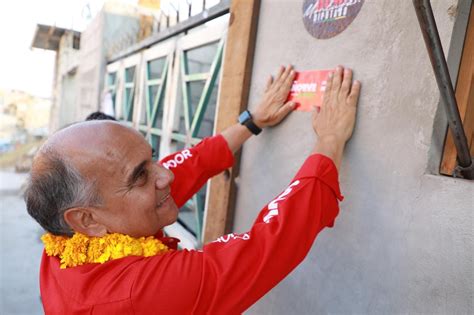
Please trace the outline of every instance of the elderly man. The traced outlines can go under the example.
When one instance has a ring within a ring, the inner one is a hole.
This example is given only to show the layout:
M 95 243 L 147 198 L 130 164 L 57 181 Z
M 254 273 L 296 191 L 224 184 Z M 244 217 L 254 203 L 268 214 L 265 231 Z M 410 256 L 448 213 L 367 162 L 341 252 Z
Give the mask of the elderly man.
M 26 197 L 28 212 L 49 232 L 42 237 L 45 246 L 40 273 L 41 294 L 45 312 L 49 314 L 235 314 L 243 312 L 279 282 L 304 259 L 319 232 L 326 226 L 332 226 L 338 211 L 339 190 L 337 169 L 340 164 L 345 143 L 352 135 L 360 86 L 359 82 L 352 83 L 352 72 L 339 66 L 329 78 L 323 105 L 313 116 L 313 127 L 319 138 L 312 152 L 289 185 L 280 195 L 263 208 L 249 232 L 224 236 L 197 251 L 177 250 L 175 239 L 164 237 L 162 228 L 177 221 L 178 210 L 209 178 L 232 165 L 234 152 L 253 134 L 257 134 L 261 128 L 278 124 L 295 106 L 291 103 L 284 103 L 295 75 L 292 67 L 281 69 L 274 81 L 270 79 L 262 101 L 252 115 L 242 114 L 241 123 L 230 127 L 220 135 L 206 139 L 196 146 L 166 158 L 159 164 L 153 163 L 151 147 L 139 133 L 116 122 L 96 121 L 77 124 L 55 133 L 44 145 L 35 159 Z

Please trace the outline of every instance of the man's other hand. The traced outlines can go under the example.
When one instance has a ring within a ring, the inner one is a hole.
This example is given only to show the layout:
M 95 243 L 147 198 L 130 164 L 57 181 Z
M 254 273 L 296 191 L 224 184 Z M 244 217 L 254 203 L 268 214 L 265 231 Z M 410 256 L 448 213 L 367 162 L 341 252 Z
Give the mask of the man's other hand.
M 252 114 L 255 124 L 261 128 L 278 125 L 294 108 L 296 104 L 293 102 L 286 102 L 289 93 L 296 74 L 291 65 L 287 67 L 281 66 L 278 74 L 274 80 L 272 76 L 269 77 L 263 97 L 255 111 Z
M 344 69 L 342 66 L 338 66 L 335 71 L 329 75 L 326 88 L 324 95 L 322 108 L 316 108 L 313 117 L 313 128 L 320 139 L 330 137 L 340 142 L 345 143 L 351 136 L 354 128 L 356 113 L 356 107 L 360 92 L 361 85 L 359 81 L 352 82 L 352 70 L 348 68 Z
M 328 77 L 326 89 L 324 95 L 322 107 L 318 108 L 314 111 L 312 123 L 314 130 L 318 136 L 318 140 L 313 153 L 317 153 L 325 155 L 333 160 L 337 168 L 340 168 L 344 147 L 346 142 L 352 135 L 355 123 L 357 104 L 359 97 L 361 85 L 359 81 L 352 82 L 352 73 L 351 69 L 345 69 L 341 66 L 338 66 L 335 71 Z

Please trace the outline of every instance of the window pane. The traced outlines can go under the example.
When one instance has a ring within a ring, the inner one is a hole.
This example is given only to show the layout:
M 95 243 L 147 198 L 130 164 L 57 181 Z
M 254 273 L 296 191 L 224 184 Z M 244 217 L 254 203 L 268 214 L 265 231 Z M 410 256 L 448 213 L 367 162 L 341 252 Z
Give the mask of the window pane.
M 148 62 L 148 78 L 149 80 L 156 79 L 160 79 L 162 76 L 164 68 L 166 57 L 162 57 L 162 58 L 152 60 Z
M 185 53 L 187 58 L 188 64 L 188 74 L 197 73 L 206 73 L 210 71 L 211 66 L 216 54 L 218 46 L 218 42 L 210 44 L 186 51 Z
M 189 96 L 190 100 L 190 108 L 191 120 L 192 122 L 192 118 L 196 112 L 196 110 L 200 100 L 205 84 L 205 81 L 192 81 L 194 82 L 189 82 L 187 83 Z
M 173 133 L 176 133 L 185 134 L 184 121 L 184 115 L 183 86 L 182 84 L 178 84 L 178 89 L 177 94 L 178 96 L 174 105 L 176 109 L 174 120 L 172 117 L 173 123 Z M 180 79 L 181 81 L 181 76 Z M 177 118 L 175 117 L 178 116 Z
M 161 99 L 156 106 L 158 107 L 158 112 L 157 112 L 155 121 L 151 123 L 153 127 L 161 129 L 162 128 L 163 114 L 163 103 Z M 150 107 L 153 112 L 154 108 L 156 99 L 158 91 L 160 87 L 160 85 L 152 85 L 148 87 L 150 103 Z
M 135 66 L 131 66 L 133 67 L 126 68 L 125 71 L 125 82 L 128 83 L 132 83 L 134 80 L 135 70 Z
M 160 129 L 162 129 L 163 121 L 163 104 L 159 104 L 155 122 L 153 122 L 153 127 Z
M 150 102 L 150 108 L 154 108 L 153 107 L 155 103 L 156 96 L 159 89 L 160 85 L 152 85 L 148 87 L 149 98 Z
M 216 79 L 216 83 L 212 91 L 204 116 L 197 134 L 197 137 L 202 138 L 210 136 L 213 134 L 214 125 L 216 109 L 217 102 L 218 86 Z
M 180 224 L 195 236 L 196 236 L 197 228 L 197 223 L 195 217 L 195 212 L 194 207 L 189 207 L 185 204 L 179 211 L 178 219 Z
M 155 159 L 157 160 L 159 156 L 160 140 L 160 136 L 154 135 L 152 133 L 151 138 L 151 145 L 155 152 L 153 159 Z
M 189 82 L 187 83 L 189 99 L 190 100 L 189 109 L 191 118 L 190 123 L 191 124 L 199 102 L 203 89 L 204 89 L 205 81 L 195 81 L 193 82 Z M 181 108 L 180 113 L 178 131 L 181 134 L 186 134 L 185 123 L 185 112 L 184 108 Z M 184 102 L 181 103 L 184 104 Z
M 177 152 L 182 150 L 185 149 L 185 144 L 182 142 L 178 142 L 180 141 L 176 142 L 176 147 L 175 151 Z
M 128 121 L 132 121 L 133 107 L 133 94 L 132 92 L 133 88 L 125 88 L 125 100 L 126 104 L 125 109 L 129 108 L 128 112 L 124 113 L 124 117 L 126 117 Z
M 132 93 L 132 88 L 125 88 L 125 97 L 126 105 L 128 106 L 132 104 L 131 99 L 132 95 L 131 91 Z
M 218 79 L 215 84 L 208 102 L 208 104 L 201 122 L 201 125 L 197 133 L 197 138 L 202 138 L 210 136 L 213 134 L 218 92 Z M 190 103 L 191 123 L 195 114 L 205 86 L 205 81 L 195 81 L 187 83 L 189 96 L 190 96 Z M 181 134 L 186 134 L 185 126 L 184 109 L 180 113 L 180 117 L 179 121 L 178 132 Z
M 113 106 L 114 111 L 115 115 L 117 114 L 116 105 L 116 91 L 114 90 L 111 95 Z
M 200 235 L 202 231 L 198 231 L 197 212 L 197 207 L 201 207 L 202 211 L 204 207 L 203 199 L 204 201 L 205 199 L 207 189 L 207 185 L 206 183 L 197 194 L 197 200 L 199 205 L 193 204 L 191 206 L 185 205 L 180 209 L 178 217 L 180 224 L 182 225 L 190 232 L 195 236 Z M 202 222 L 203 213 L 200 210 L 200 222 Z M 202 230 L 202 225 L 201 228 Z
M 108 83 L 106 83 L 110 86 L 114 86 L 116 81 L 116 72 L 112 72 L 114 73 L 109 73 L 108 76 Z
M 186 134 L 185 122 L 184 111 L 181 111 L 180 117 L 179 118 L 179 122 L 178 133 L 182 134 Z

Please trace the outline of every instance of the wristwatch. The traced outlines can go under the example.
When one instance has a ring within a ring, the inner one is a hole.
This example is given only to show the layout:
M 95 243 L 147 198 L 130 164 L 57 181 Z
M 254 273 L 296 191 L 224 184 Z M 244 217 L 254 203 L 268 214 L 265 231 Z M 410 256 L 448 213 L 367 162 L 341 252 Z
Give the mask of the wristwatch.
M 243 112 L 240 115 L 238 120 L 240 124 L 246 126 L 254 135 L 258 135 L 262 130 L 261 128 L 256 125 L 253 121 L 251 113 L 247 110 Z

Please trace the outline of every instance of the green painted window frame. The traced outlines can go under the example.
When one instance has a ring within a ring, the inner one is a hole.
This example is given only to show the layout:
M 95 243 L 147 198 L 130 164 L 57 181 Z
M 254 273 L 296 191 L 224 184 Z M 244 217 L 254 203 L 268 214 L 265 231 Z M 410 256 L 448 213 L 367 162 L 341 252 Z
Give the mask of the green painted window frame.
M 122 119 L 129 122 L 133 122 L 133 108 L 135 93 L 136 81 L 137 79 L 138 65 L 133 65 L 124 68 L 124 82 L 122 107 L 123 111 L 123 115 Z M 129 81 L 127 77 L 127 70 L 133 68 L 134 68 L 133 80 Z M 130 95 L 131 96 L 127 97 L 127 91 L 130 91 Z
M 159 154 L 159 145 L 163 132 L 163 126 L 158 129 L 157 123 L 159 108 L 164 105 L 164 94 L 165 94 L 168 76 L 168 69 L 170 62 L 170 55 L 160 56 L 146 61 L 145 68 L 146 69 L 145 73 L 146 77 L 145 84 L 145 98 L 144 107 L 145 105 L 146 120 L 145 124 L 141 123 L 138 127 L 141 131 L 145 132 L 145 137 L 157 154 Z M 150 63 L 153 61 L 164 58 L 165 60 L 163 65 L 161 77 L 158 79 L 150 78 Z M 151 101 L 153 97 L 150 94 L 150 87 L 159 85 L 159 87 L 154 98 L 153 104 Z
M 211 65 L 209 72 L 203 73 L 198 73 L 188 74 L 188 63 L 186 51 L 178 51 L 178 57 L 180 60 L 180 79 L 183 103 L 183 109 L 186 134 L 175 132 L 171 132 L 171 139 L 181 143 L 193 145 L 199 143 L 202 139 L 198 137 L 199 131 L 216 82 L 219 79 L 219 75 L 222 64 L 222 60 L 225 41 L 223 37 L 218 43 L 217 51 Z M 185 206 L 193 210 L 196 217 L 196 232 L 186 229 L 191 233 L 195 235 L 200 244 L 202 241 L 203 225 L 205 206 L 205 198 L 196 193 L 186 204 Z M 193 117 L 191 117 L 191 106 L 190 93 L 188 83 L 198 81 L 206 81 Z M 200 47 L 217 43 L 211 42 L 205 44 Z M 183 226 L 182 220 L 177 219 Z M 188 49 L 189 50 L 194 49 L 199 47 Z
M 116 94 L 118 118 L 123 124 L 136 129 L 141 132 L 161 158 L 160 145 L 166 152 L 168 145 L 176 150 L 176 144 L 186 147 L 198 144 L 209 130 L 204 131 L 204 126 L 209 127 L 206 116 L 211 116 L 206 112 L 211 106 L 209 101 L 214 100 L 218 85 L 222 63 L 225 37 L 212 35 L 211 40 L 203 36 L 200 44 L 196 44 L 195 38 L 191 41 L 183 41 L 183 45 L 179 40 L 188 38 L 176 39 L 177 45 L 165 53 L 163 48 L 159 54 L 145 51 L 138 55 L 132 57 L 139 62 L 132 63 L 128 60 L 121 61 L 112 67 L 107 73 L 116 73 L 114 90 Z M 179 221 L 181 227 L 194 236 L 197 245 L 202 244 L 203 226 L 207 190 L 202 189 L 186 203 L 187 211 L 183 220 Z M 206 68 L 197 68 L 197 71 L 208 71 L 200 73 L 188 73 L 187 60 L 187 52 L 209 45 L 213 46 L 212 53 L 207 51 L 205 60 Z M 165 57 L 165 62 L 156 68 L 158 75 L 150 76 L 151 71 L 155 71 L 153 66 L 150 70 L 149 62 Z M 180 116 L 181 127 L 178 131 L 172 130 L 170 120 L 176 122 L 176 114 Z M 140 117 L 134 117 L 133 108 L 140 105 Z M 195 92 L 193 82 L 199 82 L 199 92 Z M 165 115 L 161 120 L 163 124 L 158 124 L 158 115 Z M 129 68 L 134 68 L 133 80 L 130 76 Z M 169 108 L 169 116 L 165 111 L 164 107 Z M 178 68 L 171 69 L 173 64 L 177 64 Z M 150 93 L 156 93 L 154 98 Z M 158 90 L 152 87 L 159 86 Z M 108 75 L 105 80 L 110 80 Z M 162 111 L 159 106 L 164 106 Z M 193 103 L 191 104 L 191 94 Z

